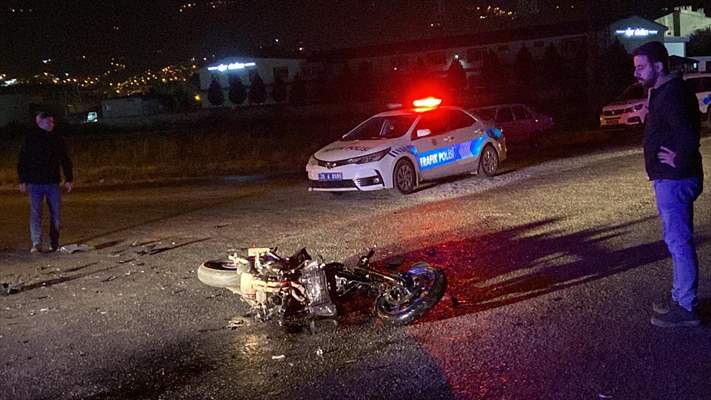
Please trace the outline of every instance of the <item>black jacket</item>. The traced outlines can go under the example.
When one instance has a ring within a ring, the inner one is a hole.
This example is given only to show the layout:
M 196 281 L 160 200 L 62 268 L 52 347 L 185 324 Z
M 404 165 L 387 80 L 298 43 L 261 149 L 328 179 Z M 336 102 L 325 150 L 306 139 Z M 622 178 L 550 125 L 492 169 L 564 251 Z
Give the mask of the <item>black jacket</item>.
M 60 183 L 60 166 L 66 182 L 73 182 L 73 175 L 72 164 L 67 152 L 66 145 L 61 135 L 55 131 L 47 132 L 38 128 L 27 136 L 21 148 L 17 168 L 18 175 L 20 183 L 51 184 Z
M 699 151 L 700 141 L 700 113 L 696 96 L 681 77 L 676 76 L 656 89 L 652 89 L 649 100 L 649 109 L 644 134 L 644 149 L 645 167 L 649 179 L 680 179 L 692 177 L 703 177 L 701 156 Z M 657 155 L 663 145 L 676 153 L 675 162 L 676 168 L 660 162 Z

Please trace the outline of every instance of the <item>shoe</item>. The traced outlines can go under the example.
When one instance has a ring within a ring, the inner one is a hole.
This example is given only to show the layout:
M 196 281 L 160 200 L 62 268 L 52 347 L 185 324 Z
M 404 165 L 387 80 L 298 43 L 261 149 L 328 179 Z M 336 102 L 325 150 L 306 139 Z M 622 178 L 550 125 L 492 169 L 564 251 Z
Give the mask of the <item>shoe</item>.
M 674 327 L 695 327 L 700 325 L 700 319 L 695 311 L 689 311 L 682 307 L 677 303 L 671 303 L 669 310 L 666 314 L 659 314 L 651 318 L 650 322 L 655 326 L 667 328 Z
M 33 245 L 30 250 L 30 253 L 40 253 L 41 251 L 41 249 L 39 245 Z
M 657 314 L 667 314 L 671 311 L 672 305 L 676 304 L 676 302 L 670 297 L 657 302 L 653 302 L 652 307 L 653 311 Z

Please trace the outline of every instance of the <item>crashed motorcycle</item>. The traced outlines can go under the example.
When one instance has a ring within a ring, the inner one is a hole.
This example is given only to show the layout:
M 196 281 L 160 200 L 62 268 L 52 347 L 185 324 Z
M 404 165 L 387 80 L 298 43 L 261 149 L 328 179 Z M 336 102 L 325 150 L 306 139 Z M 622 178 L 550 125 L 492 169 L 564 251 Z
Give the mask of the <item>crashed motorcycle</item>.
M 352 293 L 366 293 L 375 294 L 375 314 L 381 319 L 398 324 L 408 324 L 431 309 L 442 297 L 446 289 L 446 278 L 442 270 L 421 262 L 415 264 L 404 273 L 384 273 L 369 267 L 370 258 L 375 254 L 373 249 L 359 258 L 356 265 L 349 266 L 339 262 L 324 263 L 322 259 L 314 260 L 304 247 L 288 258 L 277 254 L 277 248 L 253 248 L 249 250 L 246 258 L 233 254 L 226 260 L 213 260 L 204 262 L 197 270 L 198 279 L 209 286 L 225 288 L 236 294 L 250 306 L 252 315 L 261 320 L 273 320 L 282 325 L 297 325 L 302 322 L 325 318 L 335 320 L 339 314 L 339 300 Z

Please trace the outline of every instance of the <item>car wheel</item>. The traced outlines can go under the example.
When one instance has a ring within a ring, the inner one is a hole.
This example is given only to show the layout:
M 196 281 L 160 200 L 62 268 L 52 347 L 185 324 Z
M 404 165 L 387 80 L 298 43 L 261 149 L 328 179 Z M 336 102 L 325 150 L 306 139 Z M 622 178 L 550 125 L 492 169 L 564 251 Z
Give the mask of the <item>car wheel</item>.
M 478 172 L 483 173 L 487 176 L 490 177 L 494 176 L 498 168 L 499 162 L 499 158 L 497 153 L 495 149 L 490 145 L 486 145 L 483 150 L 479 160 Z
M 402 159 L 397 162 L 393 171 L 393 180 L 395 188 L 402 194 L 408 194 L 413 192 L 417 183 L 417 177 L 415 169 L 412 163 L 406 159 Z

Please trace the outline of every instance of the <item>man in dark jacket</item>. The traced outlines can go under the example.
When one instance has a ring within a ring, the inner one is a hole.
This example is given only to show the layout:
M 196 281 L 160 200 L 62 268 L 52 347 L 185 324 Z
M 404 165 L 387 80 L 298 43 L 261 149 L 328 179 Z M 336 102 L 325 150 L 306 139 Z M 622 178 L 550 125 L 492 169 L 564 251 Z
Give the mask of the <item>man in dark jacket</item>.
M 693 203 L 703 190 L 703 176 L 701 156 L 699 151 L 700 139 L 700 115 L 697 98 L 678 74 L 669 74 L 667 49 L 659 42 L 649 42 L 636 49 L 633 53 L 636 79 L 647 88 L 651 88 L 644 137 L 644 155 L 646 172 L 653 184 L 658 210 L 663 226 L 663 236 L 672 257 L 673 273 L 671 296 L 666 296 L 664 300 L 653 304 L 654 315 L 650 323 L 661 327 L 698 326 L 700 321 L 695 309 L 697 305 L 698 263 L 693 237 Z
M 31 253 L 42 252 L 41 243 L 42 233 L 41 218 L 43 202 L 46 198 L 50 214 L 50 251 L 56 251 L 59 246 L 60 216 L 61 193 L 60 188 L 60 167 L 63 173 L 65 182 L 64 186 L 67 192 L 71 192 L 73 185 L 73 177 L 72 164 L 67 152 L 66 146 L 62 136 L 54 132 L 55 124 L 54 118 L 50 115 L 45 113 L 39 113 L 36 118 L 37 129 L 30 133 L 26 138 L 20 152 L 17 168 L 20 192 L 29 193 L 30 203 L 30 229 L 32 244 Z

